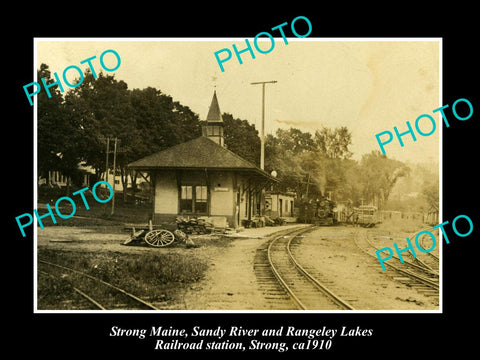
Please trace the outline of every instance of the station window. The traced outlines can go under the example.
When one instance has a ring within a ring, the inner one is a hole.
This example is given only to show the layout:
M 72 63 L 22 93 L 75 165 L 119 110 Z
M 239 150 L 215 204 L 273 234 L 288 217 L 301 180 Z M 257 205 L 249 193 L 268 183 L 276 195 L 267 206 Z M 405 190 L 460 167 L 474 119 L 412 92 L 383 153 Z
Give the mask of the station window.
M 208 197 L 207 186 L 203 185 L 182 185 L 180 191 L 180 213 L 188 213 L 207 214 L 207 209 Z

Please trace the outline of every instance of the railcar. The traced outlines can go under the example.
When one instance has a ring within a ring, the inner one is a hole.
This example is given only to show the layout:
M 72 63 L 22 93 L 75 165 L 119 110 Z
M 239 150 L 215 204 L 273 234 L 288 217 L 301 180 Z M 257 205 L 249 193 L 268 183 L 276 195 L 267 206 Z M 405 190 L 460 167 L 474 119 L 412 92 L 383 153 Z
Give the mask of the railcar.
M 378 210 L 376 206 L 368 205 L 362 205 L 354 209 L 353 220 L 354 223 L 366 227 L 372 227 L 379 222 L 378 214 Z

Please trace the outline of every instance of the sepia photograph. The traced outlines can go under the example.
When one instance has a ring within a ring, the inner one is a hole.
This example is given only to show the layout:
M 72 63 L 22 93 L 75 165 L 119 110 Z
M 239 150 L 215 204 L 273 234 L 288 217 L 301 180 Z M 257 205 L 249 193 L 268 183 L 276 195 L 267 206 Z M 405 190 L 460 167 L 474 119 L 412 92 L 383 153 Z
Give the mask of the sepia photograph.
M 23 87 L 26 107 L 32 106 L 34 115 L 34 212 L 16 216 L 19 237 L 34 233 L 34 312 L 207 312 L 324 313 L 377 312 L 442 312 L 442 260 L 445 243 L 442 237 L 442 134 L 446 121 L 464 120 L 473 112 L 471 103 L 460 95 L 446 107 L 442 95 L 442 38 L 310 38 L 300 16 L 296 30 L 285 37 L 274 31 L 252 38 L 34 38 L 34 79 Z M 453 243 L 455 235 L 466 236 L 471 219 L 461 213 L 446 226 Z

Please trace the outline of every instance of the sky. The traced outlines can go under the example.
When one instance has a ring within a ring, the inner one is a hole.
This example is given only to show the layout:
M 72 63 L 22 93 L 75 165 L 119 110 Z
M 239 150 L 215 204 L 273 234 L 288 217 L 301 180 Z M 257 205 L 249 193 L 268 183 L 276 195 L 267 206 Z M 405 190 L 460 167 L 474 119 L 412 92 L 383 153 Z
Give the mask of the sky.
M 98 39 L 36 38 L 36 70 L 44 63 L 61 78 L 64 69 L 73 64 L 85 70 L 88 66 L 79 62 L 96 55 L 92 63 L 96 71 L 102 70 L 99 61 L 100 55 L 107 49 L 115 50 L 121 58 L 120 68 L 108 74 L 114 74 L 116 79 L 125 81 L 130 89 L 153 87 L 172 97 L 205 119 L 215 89 L 221 111 L 232 114 L 235 118 L 246 119 L 260 131 L 262 115 L 262 86 L 250 83 L 264 81 L 278 81 L 265 87 L 265 134 L 272 134 L 279 128 L 285 129 L 292 127 L 313 133 L 323 127 L 332 128 L 346 126 L 352 134 L 352 150 L 354 160 L 373 150 L 381 150 L 374 135 L 384 131 L 392 131 L 395 125 L 401 133 L 407 130 L 406 120 L 414 127 L 415 121 L 421 114 L 429 114 L 436 120 L 437 128 L 432 135 L 423 137 L 417 134 L 415 143 L 409 134 L 403 137 L 404 148 L 395 140 L 384 147 L 388 157 L 411 162 L 438 162 L 440 154 L 439 146 L 442 124 L 439 113 L 433 114 L 433 110 L 441 106 L 441 40 L 435 39 L 362 39 L 288 38 L 288 44 L 281 38 L 275 38 L 274 48 L 266 54 L 259 53 L 254 46 L 253 39 L 249 39 L 256 58 L 245 52 L 241 54 L 243 64 L 238 63 L 231 44 L 241 50 L 246 48 L 245 38 L 205 38 L 201 39 L 155 38 Z M 221 71 L 213 53 L 227 47 L 232 53 L 232 59 L 223 63 L 225 71 Z M 270 39 L 261 37 L 258 46 L 265 51 L 271 47 Z M 430 130 L 432 125 L 424 119 L 418 124 L 425 134 Z M 107 66 L 115 66 L 113 54 L 106 54 L 104 59 Z

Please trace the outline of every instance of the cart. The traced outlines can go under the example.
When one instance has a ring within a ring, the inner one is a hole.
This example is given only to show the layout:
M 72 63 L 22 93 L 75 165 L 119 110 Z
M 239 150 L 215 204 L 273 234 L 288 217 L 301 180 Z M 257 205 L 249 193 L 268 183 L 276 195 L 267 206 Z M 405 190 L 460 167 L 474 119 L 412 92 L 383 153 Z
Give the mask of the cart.
M 195 247 L 195 245 L 188 234 L 206 234 L 211 233 L 214 228 L 214 225 L 204 219 L 177 217 L 174 223 L 159 225 L 152 225 L 152 221 L 149 220 L 148 226 L 130 226 L 132 230 L 130 238 L 125 241 L 123 245 L 132 245 L 143 241 L 153 247 L 165 247 L 170 245 L 176 241 L 181 242 L 187 245 L 187 247 Z
M 148 226 L 141 228 L 137 230 L 133 225 L 132 232 L 129 238 L 122 244 L 127 245 L 131 245 L 135 243 L 138 243 L 143 241 L 150 246 L 159 248 L 168 246 L 177 241 L 183 242 L 188 244 L 188 235 L 184 232 L 178 228 L 174 230 L 168 230 L 164 228 L 159 228 L 155 229 L 150 222 Z

